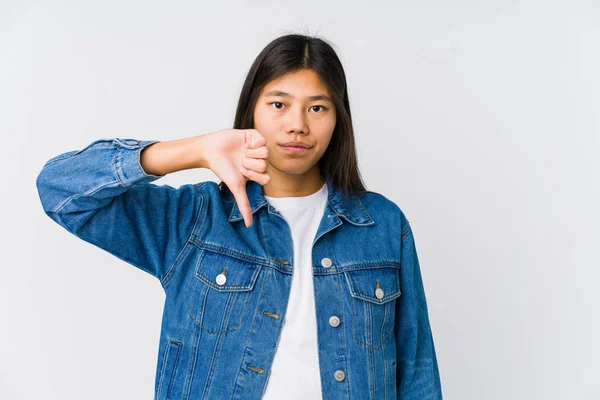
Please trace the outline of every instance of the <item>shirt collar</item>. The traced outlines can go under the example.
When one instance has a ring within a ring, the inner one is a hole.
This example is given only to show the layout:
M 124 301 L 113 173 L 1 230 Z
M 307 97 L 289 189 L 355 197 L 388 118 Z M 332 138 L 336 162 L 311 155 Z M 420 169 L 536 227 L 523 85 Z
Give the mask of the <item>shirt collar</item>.
M 336 214 L 342 217 L 349 222 L 356 225 L 371 225 L 375 223 L 361 201 L 358 196 L 354 194 L 344 197 L 343 192 L 326 177 L 326 182 L 328 190 L 328 196 L 327 203 Z M 258 210 L 264 206 L 270 205 L 264 196 L 262 185 L 257 182 L 249 179 L 246 183 L 246 190 L 251 209 L 253 214 Z M 230 223 L 244 219 L 238 207 L 237 203 L 234 198 L 234 203 L 229 218 Z

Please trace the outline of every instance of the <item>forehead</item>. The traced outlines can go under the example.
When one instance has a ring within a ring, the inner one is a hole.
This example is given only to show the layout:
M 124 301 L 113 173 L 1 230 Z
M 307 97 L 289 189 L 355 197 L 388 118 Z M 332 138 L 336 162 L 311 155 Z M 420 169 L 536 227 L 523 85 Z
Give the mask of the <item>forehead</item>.
M 296 93 L 302 95 L 303 93 L 318 94 L 330 94 L 326 86 L 314 70 L 308 69 L 301 70 L 292 72 L 272 80 L 263 88 L 262 93 L 276 89 L 281 90 L 294 95 Z

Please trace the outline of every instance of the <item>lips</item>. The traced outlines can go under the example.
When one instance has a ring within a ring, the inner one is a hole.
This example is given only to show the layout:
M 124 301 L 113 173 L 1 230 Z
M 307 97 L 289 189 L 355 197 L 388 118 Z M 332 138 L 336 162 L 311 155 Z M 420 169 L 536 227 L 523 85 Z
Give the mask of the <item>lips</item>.
M 303 148 L 307 149 L 313 147 L 301 142 L 287 142 L 289 143 L 280 144 L 280 146 L 287 147 L 296 147 Z

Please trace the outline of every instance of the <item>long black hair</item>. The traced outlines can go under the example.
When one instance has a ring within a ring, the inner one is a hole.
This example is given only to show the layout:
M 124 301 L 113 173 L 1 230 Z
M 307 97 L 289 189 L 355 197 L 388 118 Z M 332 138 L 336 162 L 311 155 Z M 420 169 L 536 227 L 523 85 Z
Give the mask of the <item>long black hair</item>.
M 260 53 L 254 61 L 243 84 L 234 121 L 233 129 L 254 129 L 254 110 L 262 89 L 271 81 L 289 73 L 305 69 L 311 69 L 316 73 L 332 95 L 336 109 L 336 123 L 332 137 L 326 150 L 318 162 L 321 174 L 334 185 L 341 189 L 344 194 L 366 192 L 358 167 L 353 125 L 351 115 L 345 73 L 341 63 L 334 49 L 326 40 L 313 36 L 297 34 L 288 34 L 272 40 Z M 229 190 L 224 182 L 219 182 L 219 191 Z

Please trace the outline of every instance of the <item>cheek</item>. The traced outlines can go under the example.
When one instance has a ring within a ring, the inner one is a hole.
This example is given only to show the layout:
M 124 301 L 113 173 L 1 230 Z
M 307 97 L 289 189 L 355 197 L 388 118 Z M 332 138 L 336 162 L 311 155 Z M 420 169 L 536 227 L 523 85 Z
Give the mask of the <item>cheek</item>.
M 334 119 L 330 119 L 328 120 L 323 122 L 319 127 L 319 133 L 318 131 L 319 140 L 322 144 L 326 146 L 330 141 L 334 131 L 336 124 L 336 120 Z
M 313 128 L 313 132 L 318 133 L 320 137 L 331 136 L 336 125 L 337 119 L 335 113 L 331 114 L 325 115 L 315 121 Z
M 256 110 L 254 114 L 254 128 L 258 130 L 267 139 L 267 143 L 270 136 L 278 131 L 278 124 L 276 120 L 266 112 L 263 110 Z
M 330 118 L 328 122 L 329 122 L 329 132 L 333 132 L 333 131 L 335 128 L 337 122 L 337 118 L 335 114 L 335 112 L 331 118 Z

